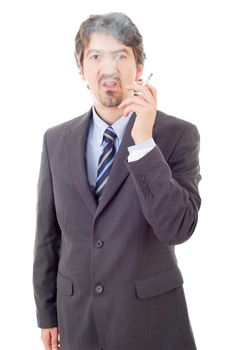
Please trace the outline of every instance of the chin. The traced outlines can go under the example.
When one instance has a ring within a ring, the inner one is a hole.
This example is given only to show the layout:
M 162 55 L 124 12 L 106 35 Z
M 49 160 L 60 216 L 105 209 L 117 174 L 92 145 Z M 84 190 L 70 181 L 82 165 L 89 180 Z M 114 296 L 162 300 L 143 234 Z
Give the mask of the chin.
M 111 100 L 109 101 L 101 101 L 102 105 L 104 105 L 106 107 L 111 108 L 115 108 L 119 106 L 120 102 L 113 100 L 115 101 Z
M 114 95 L 110 90 L 107 95 L 109 96 L 100 96 L 100 99 L 99 99 L 102 105 L 104 105 L 106 107 L 114 108 L 120 105 L 120 104 L 123 100 L 123 96 L 122 95 L 114 96 Z

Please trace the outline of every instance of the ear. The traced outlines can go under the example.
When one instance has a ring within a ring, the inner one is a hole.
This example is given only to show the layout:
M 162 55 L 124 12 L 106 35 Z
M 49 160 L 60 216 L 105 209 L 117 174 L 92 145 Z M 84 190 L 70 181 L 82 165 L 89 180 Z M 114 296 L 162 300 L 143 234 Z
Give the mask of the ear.
M 82 68 L 79 72 L 80 75 L 82 80 L 86 81 L 86 79 Z
M 74 58 L 75 56 L 76 63 L 78 67 L 80 76 L 81 76 L 81 79 L 85 81 L 86 80 L 85 76 L 83 72 L 83 67 L 80 67 L 78 60 L 77 53 L 76 55 L 76 50 L 74 53 Z
M 143 72 L 144 64 L 141 64 L 137 66 L 137 72 L 135 81 L 138 81 L 140 78 Z

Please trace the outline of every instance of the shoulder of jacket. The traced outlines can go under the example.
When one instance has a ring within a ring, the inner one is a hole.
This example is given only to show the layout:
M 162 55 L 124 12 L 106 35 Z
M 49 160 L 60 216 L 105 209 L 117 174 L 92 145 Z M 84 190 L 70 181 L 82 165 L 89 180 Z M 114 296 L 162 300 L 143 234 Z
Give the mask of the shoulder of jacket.
M 171 139 L 174 141 L 178 139 L 184 135 L 184 134 L 188 135 L 192 135 L 195 137 L 200 138 L 199 132 L 197 126 L 191 122 L 181 118 L 176 117 L 172 115 L 170 115 L 161 111 L 157 111 L 153 132 L 154 137 L 161 138 Z
M 79 116 L 66 121 L 51 127 L 50 127 L 46 130 L 44 134 L 49 138 L 59 137 L 64 136 L 75 126 L 76 126 L 87 116 L 90 111 Z
M 162 111 L 158 110 L 157 113 L 155 124 L 156 127 L 156 121 L 158 122 L 159 126 L 167 128 L 167 127 L 172 128 L 177 128 L 182 129 L 184 130 L 186 128 L 196 128 L 196 125 L 191 122 L 179 117 L 174 116 L 166 113 Z

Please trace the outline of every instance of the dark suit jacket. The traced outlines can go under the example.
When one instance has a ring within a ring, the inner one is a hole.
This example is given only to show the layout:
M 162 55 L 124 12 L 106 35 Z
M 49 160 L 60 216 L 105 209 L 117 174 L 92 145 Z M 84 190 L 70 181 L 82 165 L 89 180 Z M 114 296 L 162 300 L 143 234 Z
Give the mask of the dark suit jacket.
M 34 253 L 34 268 L 33 273 L 35 297 L 37 308 L 38 326 L 42 328 L 59 326 L 62 350 L 158 350 L 192 350 L 196 349 L 190 324 L 182 285 L 183 281 L 174 251 L 174 245 L 185 242 L 192 234 L 197 224 L 198 212 L 201 202 L 198 190 L 198 184 L 201 178 L 199 171 L 199 134 L 195 125 L 158 111 L 153 131 L 153 137 L 157 146 L 142 158 L 134 162 L 127 163 L 128 152 L 127 147 L 135 144 L 130 134 L 136 115 L 131 116 L 118 152 L 115 159 L 104 194 L 98 206 L 88 182 L 85 161 L 85 149 L 88 127 L 91 116 L 91 110 L 88 113 L 50 129 L 45 133 L 38 186 L 37 225 Z

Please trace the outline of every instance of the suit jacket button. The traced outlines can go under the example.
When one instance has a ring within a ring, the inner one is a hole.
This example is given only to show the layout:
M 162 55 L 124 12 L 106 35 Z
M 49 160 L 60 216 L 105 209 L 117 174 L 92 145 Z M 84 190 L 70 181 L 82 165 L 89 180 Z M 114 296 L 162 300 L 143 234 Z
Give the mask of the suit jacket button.
M 103 241 L 99 240 L 96 242 L 96 248 L 101 248 L 103 245 L 104 244 Z
M 150 193 L 150 188 L 148 187 L 141 187 L 142 191 L 145 193 Z
M 141 181 L 145 180 L 145 176 L 143 174 L 139 174 L 138 176 L 137 174 L 137 178 L 140 182 Z
M 98 294 L 101 294 L 102 293 L 104 289 L 103 286 L 99 285 L 98 284 L 95 288 L 95 292 Z
M 146 187 L 148 184 L 149 183 L 145 180 L 141 180 L 143 181 L 140 181 L 140 186 L 142 187 Z

